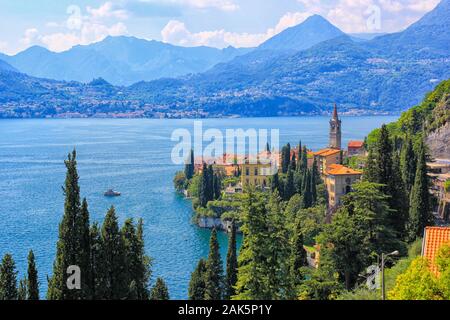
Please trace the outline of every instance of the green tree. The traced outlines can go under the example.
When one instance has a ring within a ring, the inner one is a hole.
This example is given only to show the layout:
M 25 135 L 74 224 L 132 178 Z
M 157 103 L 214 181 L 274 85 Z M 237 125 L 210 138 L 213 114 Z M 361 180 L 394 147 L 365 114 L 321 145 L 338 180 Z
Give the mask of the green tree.
M 437 282 L 430 270 L 428 261 L 422 257 L 418 257 L 412 262 L 410 266 L 404 274 L 400 275 L 397 279 L 395 287 L 390 291 L 388 293 L 388 298 L 392 300 L 441 300 L 442 298 Z
M 244 195 L 242 218 L 243 224 L 241 228 L 244 236 L 243 244 L 238 259 L 238 279 L 236 287 L 236 296 L 232 299 L 241 300 L 259 300 L 270 299 L 271 295 L 268 293 L 267 268 L 267 250 L 266 245 L 267 241 L 265 237 L 268 233 L 265 219 L 267 213 L 264 200 L 263 195 L 252 190 Z
M 149 295 L 148 290 L 149 267 L 148 263 L 149 259 L 144 252 L 144 245 L 142 237 L 142 231 L 138 233 L 136 230 L 132 219 L 127 219 L 124 224 L 121 231 L 124 246 L 125 258 L 126 281 L 129 285 L 129 294 L 127 298 L 137 300 L 147 300 Z M 142 220 L 139 221 L 140 228 L 142 230 Z
M 62 220 L 59 226 L 59 238 L 57 244 L 57 251 L 55 261 L 53 267 L 53 274 L 49 281 L 47 296 L 48 300 L 76 300 L 86 298 L 86 286 L 81 290 L 69 290 L 66 285 L 68 275 L 66 272 L 68 267 L 75 264 L 81 268 L 83 284 L 87 278 L 86 275 L 87 271 L 85 264 L 88 253 L 85 246 L 86 222 L 81 210 L 80 191 L 78 182 L 79 178 L 77 170 L 76 151 L 74 150 L 69 154 L 65 164 L 67 170 L 65 182 L 63 190 L 65 196 L 64 213 Z
M 90 241 L 90 220 L 87 200 L 84 198 L 81 205 L 80 215 L 80 219 L 77 220 L 79 232 L 80 239 L 79 248 L 80 248 L 79 257 L 80 261 L 78 265 L 83 272 L 84 273 L 81 279 L 81 283 L 82 299 L 88 299 L 92 297 L 91 287 L 90 286 L 92 274 L 91 276 L 90 271 L 90 248 L 91 250 Z
M 415 178 L 416 168 L 417 162 L 413 147 L 412 139 L 407 139 L 403 146 L 401 157 L 401 171 L 406 193 L 409 195 L 414 184 Z
M 91 289 L 91 298 L 95 300 L 103 299 L 102 295 L 106 289 L 106 266 L 104 260 L 103 249 L 103 242 L 100 229 L 97 223 L 94 223 L 90 229 L 90 268 L 91 282 L 89 286 Z
M 291 155 L 290 157 L 291 152 L 291 148 L 289 142 L 287 145 L 282 148 L 281 160 L 282 172 L 283 174 L 287 173 L 289 165 L 291 161 Z
M 276 191 L 270 195 L 269 201 L 266 205 L 263 194 L 251 192 L 245 195 L 243 207 L 243 223 L 242 230 L 244 234 L 244 242 L 239 256 L 238 279 L 236 287 L 236 296 L 232 299 L 245 300 L 258 300 L 263 299 L 267 300 L 284 299 L 288 296 L 290 287 L 289 278 L 289 258 L 290 252 L 288 231 L 286 227 L 286 221 L 281 206 L 279 194 Z
M 203 259 L 201 259 L 193 273 L 191 275 L 188 292 L 189 300 L 196 300 L 196 301 L 205 299 L 205 288 L 206 266 L 206 261 Z
M 291 168 L 291 169 L 295 171 L 297 166 L 297 163 L 295 153 L 293 153 L 290 164 Z
M 280 184 L 279 177 L 278 173 L 275 173 L 275 176 L 274 174 L 271 180 L 271 188 L 272 192 L 276 190 L 280 191 Z
M 235 295 L 235 287 L 237 280 L 237 270 L 238 266 L 237 261 L 236 233 L 236 227 L 233 219 L 231 227 L 231 231 L 229 234 L 228 245 L 228 249 L 226 263 L 226 268 L 225 293 L 225 299 L 229 300 L 233 296 Z
M 127 297 L 129 289 L 129 285 L 126 281 L 125 258 L 125 253 L 123 239 L 120 232 L 114 207 L 111 207 L 108 211 L 102 226 L 101 234 L 102 236 L 102 253 L 104 266 L 105 278 L 104 286 L 102 289 L 102 298 L 108 300 L 119 300 Z
M 194 151 L 191 149 L 189 157 L 189 159 L 187 159 L 185 166 L 184 174 L 187 180 L 191 180 L 194 175 L 194 165 L 195 167 L 194 158 Z
M 27 300 L 27 280 L 25 279 L 21 279 L 19 282 L 19 284 L 17 296 L 17 300 Z
M 212 190 L 210 184 L 209 172 L 208 168 L 206 164 L 203 164 L 203 167 L 201 177 L 199 195 L 199 200 L 200 206 L 205 208 L 208 202 L 208 201 L 212 200 L 210 195 Z
M 311 207 L 313 203 L 313 196 L 311 192 L 311 174 L 310 170 L 306 170 L 303 177 L 303 181 L 302 202 L 302 209 L 306 209 Z
M 155 286 L 152 288 L 150 296 L 150 300 L 168 300 L 170 299 L 169 294 L 169 292 L 166 284 L 162 278 L 157 278 Z
M 30 300 L 39 300 L 39 290 L 38 273 L 35 262 L 35 258 L 34 254 L 32 250 L 30 250 L 28 256 L 27 284 L 26 289 L 27 287 L 27 299 Z
M 15 263 L 12 256 L 9 254 L 5 254 L 0 265 L 0 300 L 15 300 L 18 298 L 17 279 L 17 273 Z
M 410 202 L 409 217 L 407 229 L 409 241 L 414 241 L 418 237 L 422 236 L 425 227 L 433 224 L 433 216 L 431 211 L 429 187 L 430 184 L 427 172 L 426 158 L 425 151 L 425 147 L 422 140 L 419 146 L 415 179 L 411 194 Z
M 216 229 L 213 229 L 210 240 L 210 249 L 208 258 L 206 262 L 205 285 L 205 300 L 221 300 L 223 296 L 223 268 L 219 250 L 219 244 L 217 238 L 217 233 Z
M 287 175 L 286 184 L 284 189 L 283 196 L 284 200 L 287 201 L 295 194 L 294 176 L 294 172 L 292 168 L 293 167 L 289 167 Z
M 307 259 L 307 254 L 304 248 L 303 232 L 302 228 L 302 224 L 300 220 L 296 223 L 296 226 L 292 242 L 292 248 L 290 266 L 290 271 L 292 280 L 294 286 L 299 286 L 304 279 L 303 268 L 308 266 Z

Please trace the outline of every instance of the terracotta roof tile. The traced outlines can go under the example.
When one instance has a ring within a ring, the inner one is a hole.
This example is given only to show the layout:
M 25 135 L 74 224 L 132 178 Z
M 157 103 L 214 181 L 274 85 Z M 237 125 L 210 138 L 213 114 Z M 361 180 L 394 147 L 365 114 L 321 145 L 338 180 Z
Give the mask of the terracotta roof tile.
M 344 166 L 339 164 L 333 164 L 328 167 L 327 172 L 328 175 L 360 175 L 363 173 L 360 171 L 358 171 Z
M 435 259 L 440 248 L 445 244 L 450 244 L 450 227 L 425 227 L 425 234 L 423 242 L 423 249 L 422 256 L 428 259 L 430 266 L 431 271 L 435 274 L 439 275 L 438 267 L 435 263 Z
M 325 157 L 340 153 L 342 151 L 337 149 L 325 148 L 327 149 L 320 150 L 314 153 L 315 156 L 323 156 Z
M 351 141 L 348 143 L 348 147 L 351 148 L 362 148 L 364 145 L 364 141 Z

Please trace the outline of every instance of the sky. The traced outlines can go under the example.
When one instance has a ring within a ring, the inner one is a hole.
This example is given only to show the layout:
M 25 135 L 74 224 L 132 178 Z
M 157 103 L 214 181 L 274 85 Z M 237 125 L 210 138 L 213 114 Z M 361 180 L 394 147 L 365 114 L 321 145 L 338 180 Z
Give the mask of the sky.
M 438 4 L 440 0 L 114 0 L 57 0 L 0 0 L 0 52 L 14 54 L 34 45 L 40 45 L 56 52 L 65 51 L 76 45 L 85 45 L 103 40 L 106 36 L 133 36 L 145 39 L 152 39 L 183 46 L 196 46 L 203 45 L 223 48 L 228 46 L 243 47 L 254 47 L 289 27 L 299 24 L 312 14 L 320 14 L 346 33 L 381 33 L 401 31 L 419 19 Z

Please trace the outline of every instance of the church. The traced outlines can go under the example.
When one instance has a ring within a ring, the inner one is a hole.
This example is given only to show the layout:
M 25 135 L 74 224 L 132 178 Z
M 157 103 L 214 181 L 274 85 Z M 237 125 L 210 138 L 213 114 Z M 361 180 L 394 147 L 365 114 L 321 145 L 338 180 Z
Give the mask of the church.
M 342 165 L 344 155 L 344 151 L 342 149 L 342 120 L 339 118 L 337 106 L 335 103 L 331 121 L 330 119 L 329 140 L 329 144 L 328 148 L 314 152 L 313 155 L 318 167 L 320 173 L 326 185 L 329 197 L 329 206 L 330 210 L 334 210 L 341 205 L 342 197 L 352 191 L 352 185 L 360 180 L 362 176 L 362 172 Z

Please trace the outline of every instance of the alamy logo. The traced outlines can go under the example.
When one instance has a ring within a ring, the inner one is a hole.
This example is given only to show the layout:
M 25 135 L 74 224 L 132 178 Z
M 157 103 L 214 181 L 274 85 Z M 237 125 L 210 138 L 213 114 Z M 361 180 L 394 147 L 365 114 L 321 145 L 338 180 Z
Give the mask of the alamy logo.
M 80 267 L 75 265 L 72 265 L 67 268 L 67 275 L 69 275 L 66 282 L 67 288 L 70 290 L 80 290 L 81 288 L 81 271 Z
M 203 159 L 208 159 L 220 157 L 225 154 L 232 155 L 247 155 L 247 157 L 240 157 L 236 159 L 231 158 L 227 158 L 226 162 L 241 164 L 248 162 L 252 164 L 257 163 L 270 164 L 272 161 L 271 157 L 264 153 L 269 143 L 271 150 L 279 150 L 279 129 L 271 129 L 269 134 L 269 129 L 256 129 L 252 128 L 246 129 L 226 129 L 224 134 L 220 129 L 214 128 L 203 130 L 203 122 L 199 121 L 194 121 L 194 126 L 193 137 L 189 130 L 180 128 L 173 131 L 171 140 L 177 143 L 172 150 L 171 157 L 173 163 L 177 165 L 185 164 L 189 157 L 191 150 Z

